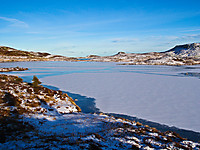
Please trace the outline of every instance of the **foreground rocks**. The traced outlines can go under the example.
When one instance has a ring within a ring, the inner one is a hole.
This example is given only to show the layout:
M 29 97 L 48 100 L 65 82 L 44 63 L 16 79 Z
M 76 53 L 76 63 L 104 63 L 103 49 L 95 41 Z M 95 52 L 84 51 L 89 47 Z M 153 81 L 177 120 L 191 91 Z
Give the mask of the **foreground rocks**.
M 24 71 L 29 69 L 27 68 L 15 67 L 11 67 L 9 68 L 0 68 L 0 72 L 6 72 L 19 71 Z
M 174 149 L 200 149 L 200 144 L 190 141 L 181 137 L 177 134 L 169 131 L 162 133 L 156 129 L 140 123 L 121 118 L 114 117 L 103 114 L 85 114 L 80 112 L 81 110 L 67 94 L 49 89 L 39 85 L 34 85 L 30 83 L 25 83 L 22 79 L 15 76 L 0 75 L 0 132 L 1 136 L 0 145 L 0 149 L 98 149 Z
M 25 83 L 22 79 L 15 76 L 0 75 L 0 89 L 1 114 L 3 116 L 9 116 L 14 113 L 21 114 L 27 113 L 30 115 L 38 113 L 42 113 L 46 115 L 54 115 L 59 113 L 63 113 L 76 112 L 81 111 L 80 109 L 75 103 L 72 98 L 65 94 L 60 91 L 57 91 L 51 90 L 40 85 L 36 86 L 33 85 L 35 84 L 29 83 Z

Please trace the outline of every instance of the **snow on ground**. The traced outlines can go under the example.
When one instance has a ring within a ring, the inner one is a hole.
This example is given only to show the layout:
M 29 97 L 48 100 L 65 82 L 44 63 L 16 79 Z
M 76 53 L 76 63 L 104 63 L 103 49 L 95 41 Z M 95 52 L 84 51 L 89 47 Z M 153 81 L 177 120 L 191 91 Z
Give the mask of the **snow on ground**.
M 179 135 L 173 132 L 168 132 L 162 133 L 154 128 L 137 123 L 128 120 L 117 118 L 119 119 L 102 114 L 98 115 L 94 114 L 89 114 L 75 113 L 73 114 L 69 114 L 53 116 L 45 116 L 42 114 L 36 114 L 32 116 L 26 115 L 20 117 L 18 123 L 23 120 L 23 126 L 31 124 L 33 128 L 21 134 L 17 134 L 10 139 L 3 143 L 0 142 L 0 149 L 42 149 L 95 149 L 100 150 L 117 149 L 121 150 L 126 149 L 168 149 L 178 149 L 182 148 L 187 149 L 193 149 L 197 150 L 200 146 L 200 144 L 192 142 L 180 137 Z

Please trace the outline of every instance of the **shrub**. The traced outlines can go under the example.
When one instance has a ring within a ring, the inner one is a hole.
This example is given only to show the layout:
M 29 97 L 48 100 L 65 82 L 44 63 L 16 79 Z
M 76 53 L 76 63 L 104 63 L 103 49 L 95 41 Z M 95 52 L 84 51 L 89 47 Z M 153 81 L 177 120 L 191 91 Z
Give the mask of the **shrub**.
M 18 83 L 23 82 L 23 79 L 19 78 L 16 78 L 15 81 L 15 83 Z
M 40 85 L 41 83 L 38 78 L 34 75 L 32 81 L 33 88 L 34 87 L 38 87 L 39 83 Z

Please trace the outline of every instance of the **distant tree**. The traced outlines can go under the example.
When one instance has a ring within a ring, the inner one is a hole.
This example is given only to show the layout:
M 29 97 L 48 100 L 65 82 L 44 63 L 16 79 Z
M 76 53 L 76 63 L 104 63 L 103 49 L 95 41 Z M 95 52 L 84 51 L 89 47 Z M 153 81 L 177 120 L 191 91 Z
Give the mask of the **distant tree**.
M 39 83 L 40 85 L 41 83 L 38 78 L 34 75 L 32 81 L 33 87 L 38 87 Z

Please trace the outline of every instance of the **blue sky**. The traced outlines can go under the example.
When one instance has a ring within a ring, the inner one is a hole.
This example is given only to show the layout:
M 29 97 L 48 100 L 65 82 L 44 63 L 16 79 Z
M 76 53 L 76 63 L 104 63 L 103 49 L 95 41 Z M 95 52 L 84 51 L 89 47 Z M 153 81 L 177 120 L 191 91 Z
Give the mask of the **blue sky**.
M 69 56 L 86 56 L 91 54 L 104 55 L 112 55 L 120 51 L 124 51 L 128 53 L 135 53 L 155 51 L 163 51 L 168 49 L 177 44 L 200 42 L 200 0 L 124 0 L 31 0 L 1 0 L 0 19 L 0 45 L 8 46 L 23 50 L 42 51 Z

